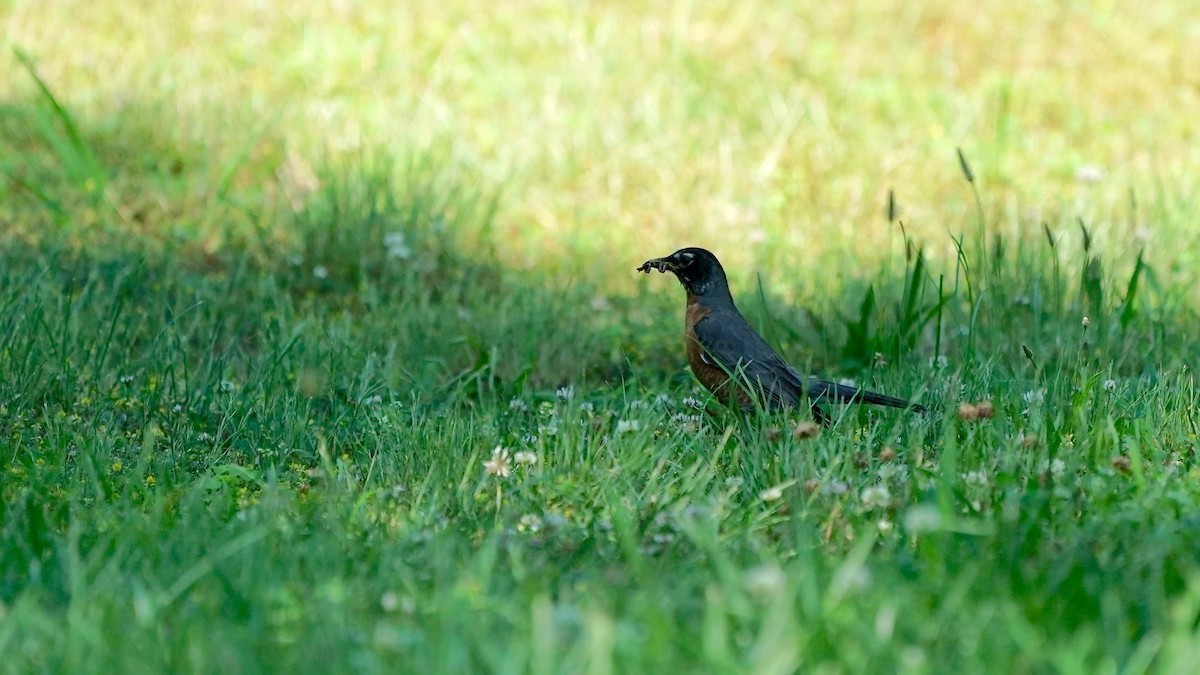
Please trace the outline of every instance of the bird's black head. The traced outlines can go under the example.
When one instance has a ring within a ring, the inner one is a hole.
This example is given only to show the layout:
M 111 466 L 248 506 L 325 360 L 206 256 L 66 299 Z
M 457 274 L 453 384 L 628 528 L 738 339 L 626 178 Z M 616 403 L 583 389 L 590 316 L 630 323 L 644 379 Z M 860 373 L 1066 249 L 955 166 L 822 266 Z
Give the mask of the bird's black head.
M 642 264 L 636 271 L 649 273 L 654 268 L 662 273 L 673 272 L 689 294 L 702 295 L 716 293 L 728 296 L 728 287 L 725 273 L 720 263 L 712 253 L 702 248 L 691 247 L 682 249 L 666 257 L 649 260 Z

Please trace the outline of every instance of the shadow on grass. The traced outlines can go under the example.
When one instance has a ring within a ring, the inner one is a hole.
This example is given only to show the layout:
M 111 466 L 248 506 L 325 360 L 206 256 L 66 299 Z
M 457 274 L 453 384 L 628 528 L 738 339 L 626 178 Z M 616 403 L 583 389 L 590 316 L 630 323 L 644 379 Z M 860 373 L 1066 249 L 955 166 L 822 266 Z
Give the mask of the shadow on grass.
M 0 581 L 7 598 L 25 586 L 21 571 L 56 556 L 71 516 L 55 486 L 84 484 L 134 510 L 155 502 L 151 490 L 210 480 L 156 514 L 165 529 L 178 508 L 228 524 L 266 479 L 237 469 L 257 466 L 303 496 L 319 478 L 342 474 L 341 461 L 357 452 L 374 459 L 384 441 L 407 441 L 388 450 L 428 460 L 413 439 L 445 452 L 455 439 L 476 437 L 451 418 L 482 408 L 541 414 L 508 407 L 509 399 L 550 402 L 557 387 L 574 384 L 582 397 L 604 388 L 660 389 L 664 379 L 686 388 L 679 337 L 681 291 L 668 279 L 613 298 L 589 277 L 564 280 L 506 267 L 490 248 L 495 198 L 461 167 L 446 166 L 435 152 L 393 162 L 361 159 L 311 171 L 279 151 L 247 167 L 219 168 L 200 146 L 179 145 L 152 127 L 102 125 L 103 132 L 46 112 L 44 100 L 3 106 L 6 170 L 8 230 L 0 263 L 0 392 L 6 401 L 0 431 L 17 447 L 62 446 L 48 469 L 30 452 L 15 457 L 4 499 L 25 497 L 6 517 L 25 534 Z M 901 278 L 852 281 L 801 315 L 766 292 L 741 294 L 741 306 L 788 354 L 825 344 L 809 362 L 825 373 L 845 369 L 868 380 L 928 385 L 923 399 L 950 402 L 999 396 L 1002 416 L 1021 420 L 1021 391 L 1058 386 L 1059 401 L 1094 390 L 1102 377 L 1155 375 L 1193 357 L 1192 318 L 1140 263 L 1123 290 L 1106 290 L 1095 251 L 1084 250 L 1081 261 L 1059 260 L 1057 250 L 1007 249 L 993 240 L 963 254 L 976 292 L 954 292 L 953 272 L 932 272 L 914 248 Z M 918 576 L 927 581 L 907 597 L 936 611 L 942 600 L 937 582 L 963 567 L 986 572 L 998 595 L 1015 597 L 1039 623 L 1070 628 L 1098 617 L 1132 642 L 1179 592 L 1196 553 L 1176 543 L 1196 534 L 1195 519 L 1179 518 L 1148 535 L 1134 526 L 1112 533 L 1099 526 L 1079 530 L 1053 489 L 1010 478 L 1016 516 L 987 538 L 946 530 L 915 538 L 912 547 L 890 550 L 900 568 L 876 570 L 882 580 Z M 1064 448 L 1063 437 L 1095 417 L 1099 406 L 1089 397 L 1038 427 L 1048 459 Z M 191 180 L 196 165 L 204 176 L 249 174 L 277 181 L 235 190 L 236 180 Z M 929 442 L 972 440 L 975 431 L 949 422 Z M 1161 593 L 1139 600 L 1120 589 L 1142 587 L 1158 573 Z M 76 465 L 73 444 L 90 433 L 101 444 Z M 406 436 L 375 422 L 383 414 L 424 435 Z M 175 543 L 196 558 L 204 552 L 184 531 Z M 337 550 L 313 545 L 304 550 L 336 564 Z M 1144 409 L 1129 406 L 1115 424 L 1129 426 Z M 460 558 L 469 547 L 467 535 L 446 543 Z M 310 529 L 334 539 L 338 528 L 320 521 Z M 747 565 L 759 554 L 748 545 L 735 553 Z M 955 493 L 946 501 L 969 512 L 971 501 Z M 420 486 L 426 465 L 401 474 Z M 423 556 L 410 540 L 395 555 Z M 612 561 L 629 554 L 603 549 L 597 554 Z M 624 263 L 634 289 L 636 259 Z M 199 196 L 208 185 L 218 186 L 216 199 Z M 45 584 L 66 594 L 67 579 Z M 242 606 L 232 591 L 221 602 Z M 502 414 L 483 423 L 511 424 Z M 213 525 L 212 539 L 228 535 Z M 144 110 L 129 118 L 154 119 Z

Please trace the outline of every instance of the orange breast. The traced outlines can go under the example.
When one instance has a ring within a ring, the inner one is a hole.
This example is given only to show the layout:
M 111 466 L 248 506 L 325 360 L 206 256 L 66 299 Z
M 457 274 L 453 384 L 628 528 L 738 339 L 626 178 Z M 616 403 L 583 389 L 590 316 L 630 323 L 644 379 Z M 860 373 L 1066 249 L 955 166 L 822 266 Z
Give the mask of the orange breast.
M 729 405 L 730 390 L 735 394 L 738 404 L 744 408 L 752 405 L 750 395 L 740 387 L 730 386 L 729 375 L 710 356 L 706 355 L 695 331 L 695 325 L 711 314 L 711 309 L 699 302 L 695 296 L 688 295 L 685 317 L 685 337 L 686 349 L 690 366 L 697 379 L 724 405 Z

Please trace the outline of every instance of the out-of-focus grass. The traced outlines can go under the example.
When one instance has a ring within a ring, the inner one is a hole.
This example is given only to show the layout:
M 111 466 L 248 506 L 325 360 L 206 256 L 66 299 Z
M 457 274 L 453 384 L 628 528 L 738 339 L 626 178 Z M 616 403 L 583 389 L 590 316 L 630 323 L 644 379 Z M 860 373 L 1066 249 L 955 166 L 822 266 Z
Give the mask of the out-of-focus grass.
M 34 57 L 43 78 L 99 129 L 148 129 L 196 152 L 180 178 L 205 195 L 231 171 L 231 191 L 258 195 L 283 167 L 366 151 L 405 157 L 415 147 L 443 141 L 490 182 L 509 186 L 496 226 L 505 256 L 518 264 L 561 265 L 566 252 L 591 255 L 630 247 L 654 252 L 692 241 L 717 249 L 738 269 L 754 262 L 805 269 L 871 262 L 896 249 L 894 233 L 881 216 L 887 189 L 896 189 L 910 230 L 948 256 L 944 233 L 970 231 L 974 206 L 956 170 L 953 148 L 960 145 L 977 166 L 999 228 L 1037 236 L 1043 220 L 1057 226 L 1084 217 L 1102 243 L 1124 244 L 1139 227 L 1172 257 L 1191 261 L 1191 246 L 1174 247 L 1182 214 L 1193 212 L 1198 158 L 1187 139 L 1196 136 L 1200 59 L 1195 21 L 1174 2 L 1150 2 L 1134 10 L 1100 3 L 983 4 L 871 2 L 832 6 L 781 2 L 570 5 L 522 2 L 483 9 L 464 3 L 186 3 L 92 4 L 10 1 L 5 34 Z M 6 77 L 0 95 L 17 103 L 32 97 L 30 81 Z M 603 273 L 629 266 L 607 255 Z M 12 55 L 3 54 L 0 67 L 13 68 Z
M 1198 595 L 1195 340 L 1196 121 L 1200 28 L 1183 5 L 864 3 L 796 7 L 793 3 L 330 3 L 82 3 L 7 0 L 0 100 L 0 666 L 9 671 L 766 672 L 1186 672 L 1196 660 Z M 849 409 L 818 439 L 797 439 L 784 416 L 751 423 L 699 415 L 704 398 L 681 368 L 679 290 L 670 278 L 633 276 L 641 260 L 697 243 L 714 249 L 729 269 L 740 306 L 795 363 L 938 406 L 929 418 Z M 960 404 L 992 400 L 995 418 L 975 421 Z M 508 450 L 510 476 L 490 475 L 498 445 Z

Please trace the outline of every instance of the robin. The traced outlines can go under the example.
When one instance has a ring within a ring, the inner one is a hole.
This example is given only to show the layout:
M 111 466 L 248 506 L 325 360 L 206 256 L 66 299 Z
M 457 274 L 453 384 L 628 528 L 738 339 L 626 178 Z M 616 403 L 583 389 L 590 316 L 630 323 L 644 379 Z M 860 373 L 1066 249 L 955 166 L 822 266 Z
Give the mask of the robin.
M 646 261 L 636 271 L 649 273 L 654 269 L 675 274 L 687 292 L 685 323 L 687 352 L 690 366 L 697 379 L 725 405 L 729 406 L 733 395 L 739 408 L 752 411 L 757 399 L 767 408 L 798 407 L 806 397 L 815 420 L 827 427 L 831 419 L 817 406 L 821 403 L 867 403 L 926 412 L 926 407 L 905 400 L 800 374 L 785 362 L 749 324 L 736 308 L 729 289 L 726 275 L 716 256 L 703 248 L 684 248 L 666 257 Z M 740 381 L 736 386 L 730 386 L 734 378 Z

